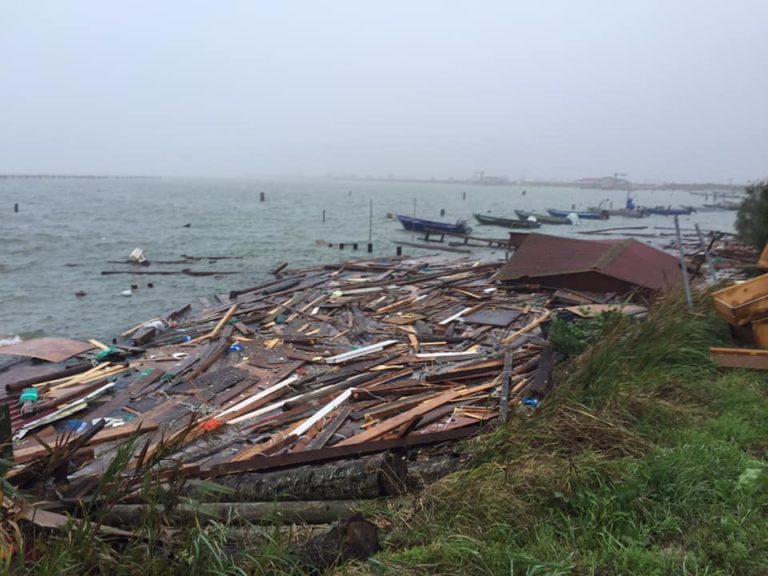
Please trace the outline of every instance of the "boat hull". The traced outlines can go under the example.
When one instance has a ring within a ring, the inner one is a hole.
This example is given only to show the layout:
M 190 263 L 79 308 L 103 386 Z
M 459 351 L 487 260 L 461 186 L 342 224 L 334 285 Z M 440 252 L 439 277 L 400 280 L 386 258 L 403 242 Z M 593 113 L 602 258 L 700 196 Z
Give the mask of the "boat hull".
M 568 219 L 564 217 L 556 217 L 549 215 L 541 214 L 519 210 L 515 210 L 516 213 L 521 220 L 526 220 L 532 216 L 538 220 L 541 224 L 568 225 L 572 225 L 572 222 Z
M 573 213 L 577 214 L 580 219 L 595 220 L 606 220 L 610 217 L 607 211 L 591 212 L 592 211 L 580 212 L 561 210 L 549 209 L 547 211 L 552 217 L 562 217 L 564 218 Z
M 643 209 L 629 209 L 623 208 L 621 209 L 610 209 L 604 210 L 611 216 L 615 216 L 629 218 L 643 218 L 649 216 L 648 212 Z M 597 208 L 590 208 L 590 211 L 596 212 L 600 210 Z
M 471 229 L 463 219 L 454 224 L 421 219 L 397 214 L 397 218 L 406 230 L 421 232 L 445 232 L 465 235 L 470 233 Z
M 541 224 L 538 222 L 531 222 L 527 220 L 496 217 L 479 214 L 474 214 L 475 219 L 482 225 L 491 225 L 515 229 L 532 229 L 539 228 Z

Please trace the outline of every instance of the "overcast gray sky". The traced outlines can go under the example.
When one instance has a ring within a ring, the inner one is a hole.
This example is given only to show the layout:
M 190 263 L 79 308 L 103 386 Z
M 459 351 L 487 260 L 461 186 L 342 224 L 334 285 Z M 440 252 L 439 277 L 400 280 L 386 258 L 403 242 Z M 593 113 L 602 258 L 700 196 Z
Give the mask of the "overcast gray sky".
M 570 178 L 627 172 L 631 180 L 745 180 L 768 176 L 768 3 L 764 0 L 510 1 L 218 1 L 166 0 L 118 2 L 1 0 L 0 5 L 0 172 L 44 172 L 227 176 L 356 174 L 466 177 L 476 170 L 513 177 Z

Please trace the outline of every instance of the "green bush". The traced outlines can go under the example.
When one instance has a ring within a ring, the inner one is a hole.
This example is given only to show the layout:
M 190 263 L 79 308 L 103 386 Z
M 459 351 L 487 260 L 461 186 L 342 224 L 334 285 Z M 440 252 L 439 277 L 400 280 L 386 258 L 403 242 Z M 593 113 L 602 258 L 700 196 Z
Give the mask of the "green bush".
M 741 239 L 751 244 L 758 250 L 762 250 L 768 241 L 768 179 L 751 185 L 746 188 L 747 195 L 741 206 L 737 215 L 736 228 Z
M 549 329 L 549 341 L 556 350 L 568 356 L 578 355 L 585 351 L 589 345 L 593 343 L 621 320 L 621 314 L 617 312 L 606 312 L 593 318 L 577 319 L 572 322 L 564 320 L 557 316 L 553 317 Z

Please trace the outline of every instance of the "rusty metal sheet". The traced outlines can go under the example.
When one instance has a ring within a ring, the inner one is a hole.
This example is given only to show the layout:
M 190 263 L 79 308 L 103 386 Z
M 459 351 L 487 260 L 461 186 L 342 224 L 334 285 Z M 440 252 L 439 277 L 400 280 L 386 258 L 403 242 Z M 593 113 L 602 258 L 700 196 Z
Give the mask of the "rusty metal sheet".
M 21 342 L 23 343 L 0 347 L 0 355 L 14 355 L 30 357 L 45 360 L 51 362 L 62 362 L 72 357 L 87 351 L 93 349 L 93 345 L 79 341 L 62 338 L 50 337 L 44 337 Z
M 464 322 L 474 324 L 487 325 L 501 327 L 506 327 L 520 316 L 522 312 L 515 310 L 499 309 L 493 310 L 481 310 L 463 318 Z

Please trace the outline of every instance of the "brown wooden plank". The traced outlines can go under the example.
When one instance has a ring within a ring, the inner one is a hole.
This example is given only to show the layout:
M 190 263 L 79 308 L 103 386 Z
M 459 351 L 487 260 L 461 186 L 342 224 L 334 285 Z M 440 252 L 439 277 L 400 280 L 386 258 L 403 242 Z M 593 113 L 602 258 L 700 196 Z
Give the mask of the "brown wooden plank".
M 330 440 L 333 436 L 344 423 L 350 415 L 352 408 L 348 406 L 345 406 L 340 409 L 338 413 L 324 429 L 311 441 L 307 447 L 310 450 L 315 450 L 323 448 Z
M 352 444 L 357 444 L 376 439 L 377 438 L 412 420 L 415 416 L 420 416 L 459 397 L 462 393 L 464 389 L 453 389 L 438 396 L 438 397 L 428 400 L 409 410 L 392 418 L 385 420 L 363 432 L 345 440 L 337 444 L 337 446 L 344 446 Z
M 213 466 L 204 476 L 215 477 L 220 475 L 235 474 L 291 467 L 306 464 L 324 462 L 391 450 L 422 446 L 457 440 L 471 436 L 480 432 L 483 428 L 482 424 L 474 422 L 469 425 L 461 428 L 431 433 L 412 433 L 400 439 L 382 440 L 342 446 L 336 445 L 316 450 L 308 450 L 296 453 L 275 455 L 270 457 L 257 457 L 246 461 L 226 462 Z
M 719 367 L 742 368 L 749 369 L 768 370 L 768 350 L 711 347 L 710 352 L 713 362 Z

